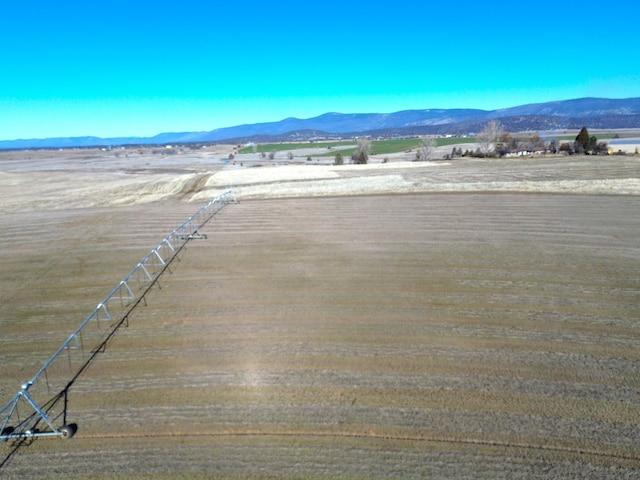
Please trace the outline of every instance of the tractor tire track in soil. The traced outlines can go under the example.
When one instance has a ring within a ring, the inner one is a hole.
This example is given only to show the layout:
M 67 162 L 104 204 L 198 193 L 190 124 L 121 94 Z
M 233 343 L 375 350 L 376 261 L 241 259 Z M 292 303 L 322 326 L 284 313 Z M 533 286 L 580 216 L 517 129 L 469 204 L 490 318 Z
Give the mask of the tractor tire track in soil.
M 467 438 L 453 438 L 434 436 L 395 436 L 382 434 L 353 432 L 284 432 L 244 431 L 242 432 L 176 432 L 161 434 L 137 434 L 129 433 L 125 434 L 95 435 L 75 435 L 75 439 L 124 439 L 198 437 L 305 437 L 371 439 L 399 441 L 461 444 L 513 448 L 531 450 L 545 450 L 600 457 L 606 457 L 640 461 L 640 455 L 630 455 L 613 452 L 575 447 L 559 446 L 526 443 L 504 442 L 493 440 L 483 440 Z

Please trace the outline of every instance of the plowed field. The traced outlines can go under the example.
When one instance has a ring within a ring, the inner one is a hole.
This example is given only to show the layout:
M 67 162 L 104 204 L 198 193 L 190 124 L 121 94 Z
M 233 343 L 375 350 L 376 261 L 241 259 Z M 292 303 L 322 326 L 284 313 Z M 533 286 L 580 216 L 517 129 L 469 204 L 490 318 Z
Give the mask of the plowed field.
M 484 193 L 475 191 L 244 200 L 224 208 L 204 229 L 207 240 L 192 240 L 128 325 L 74 384 L 68 398 L 68 418 L 80 426 L 72 440 L 41 440 L 19 446 L 10 442 L 0 445 L 0 476 L 8 478 L 410 478 L 633 478 L 640 474 L 640 196 L 542 193 Z M 157 242 L 200 207 L 177 196 L 146 204 L 50 210 L 5 211 L 0 218 L 0 403 L 7 402 L 105 296 Z M 636 178 L 637 171 L 617 175 Z

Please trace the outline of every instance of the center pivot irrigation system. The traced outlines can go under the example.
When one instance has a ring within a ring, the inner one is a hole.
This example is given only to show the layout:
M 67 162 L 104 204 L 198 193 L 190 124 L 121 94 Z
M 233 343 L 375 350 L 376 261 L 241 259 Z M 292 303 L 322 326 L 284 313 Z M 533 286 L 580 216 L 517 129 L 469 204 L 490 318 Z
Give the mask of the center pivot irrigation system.
M 237 203 L 232 191 L 228 190 L 207 203 L 154 247 L 93 311 L 68 338 L 31 379 L 22 385 L 20 390 L 0 411 L 0 442 L 12 439 L 32 439 L 40 437 L 72 438 L 77 429 L 76 425 L 67 423 L 67 395 L 70 388 L 83 371 L 87 368 L 99 353 L 104 351 L 108 343 L 122 325 L 128 326 L 130 314 L 141 304 L 147 305 L 145 295 L 155 286 L 160 288 L 159 279 L 190 240 L 206 238 L 199 230 L 226 204 Z

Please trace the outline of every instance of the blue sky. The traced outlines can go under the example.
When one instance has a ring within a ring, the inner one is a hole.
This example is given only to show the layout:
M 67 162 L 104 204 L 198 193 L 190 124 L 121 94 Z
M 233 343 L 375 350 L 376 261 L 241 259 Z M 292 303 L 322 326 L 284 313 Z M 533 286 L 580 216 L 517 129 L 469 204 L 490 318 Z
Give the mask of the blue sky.
M 241 124 L 280 120 L 287 117 L 309 118 L 326 112 L 359 113 L 435 108 L 467 108 L 496 109 L 525 104 L 592 96 L 616 98 L 640 97 L 640 38 L 632 25 L 640 12 L 636 1 L 616 2 L 616 9 L 583 1 L 540 1 L 508 4 L 497 0 L 428 2 L 422 1 L 372 2 L 327 0 L 320 2 L 237 0 L 221 3 L 202 0 L 161 1 L 75 1 L 7 0 L 1 8 L 0 49 L 0 140 L 68 136 L 150 136 L 163 132 L 204 131 Z

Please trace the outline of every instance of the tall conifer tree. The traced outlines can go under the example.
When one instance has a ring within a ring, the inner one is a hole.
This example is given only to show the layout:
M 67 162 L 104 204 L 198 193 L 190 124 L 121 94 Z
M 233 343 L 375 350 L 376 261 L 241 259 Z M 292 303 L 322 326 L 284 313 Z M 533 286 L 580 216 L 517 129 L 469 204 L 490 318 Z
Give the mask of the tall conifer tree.
M 575 141 L 580 145 L 581 145 L 584 152 L 588 152 L 590 143 L 590 138 L 586 127 L 584 126 L 583 126 L 576 138 Z

